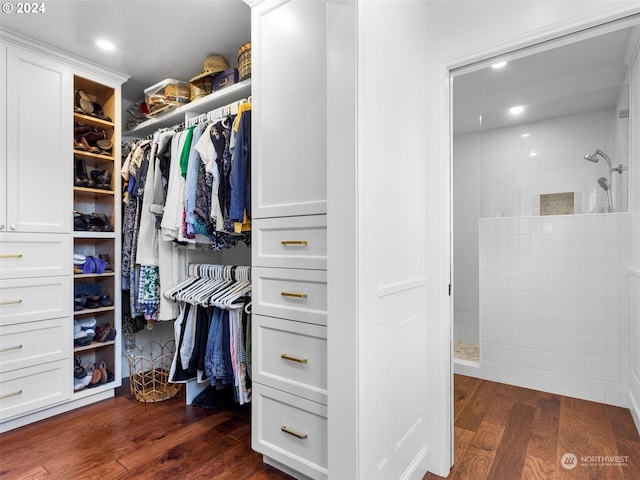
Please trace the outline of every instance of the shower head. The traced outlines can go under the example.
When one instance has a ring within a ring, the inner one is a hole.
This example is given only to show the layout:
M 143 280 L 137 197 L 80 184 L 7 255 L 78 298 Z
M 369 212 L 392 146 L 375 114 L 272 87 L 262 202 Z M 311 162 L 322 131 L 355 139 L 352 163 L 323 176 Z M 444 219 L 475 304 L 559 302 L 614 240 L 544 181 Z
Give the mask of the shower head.
M 601 150 L 597 149 L 596 149 L 594 153 L 585 155 L 584 158 L 585 159 L 594 163 L 597 163 L 599 160 L 598 156 L 599 156 L 605 159 L 607 163 L 610 170 L 611 170 L 612 166 L 610 158 L 603 152 Z
M 598 179 L 598 183 L 600 186 L 604 191 L 608 191 L 610 187 L 609 182 L 606 177 L 602 177 Z

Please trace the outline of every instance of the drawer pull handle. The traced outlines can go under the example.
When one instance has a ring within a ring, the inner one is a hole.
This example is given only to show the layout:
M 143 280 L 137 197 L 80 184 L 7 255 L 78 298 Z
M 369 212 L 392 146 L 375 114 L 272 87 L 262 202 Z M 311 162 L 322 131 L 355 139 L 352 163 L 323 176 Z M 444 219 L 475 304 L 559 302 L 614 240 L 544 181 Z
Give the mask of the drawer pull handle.
M 21 344 L 10 347 L 7 347 L 0 349 L 0 353 L 9 351 L 22 349 L 23 345 Z
M 22 258 L 22 254 L 17 253 L 15 254 L 0 254 L 0 258 Z
M 22 303 L 22 299 L 18 299 L 14 300 L 0 301 L 0 305 L 21 304 L 19 303 Z
M 309 360 L 306 358 L 302 358 L 294 357 L 290 356 L 285 353 L 282 353 L 281 356 L 282 359 L 302 364 L 306 364 Z
M 293 431 L 289 429 L 284 425 L 281 426 L 281 431 L 300 439 L 307 439 L 308 435 L 305 433 L 300 433 Z
M 305 293 L 299 293 L 282 291 L 281 294 L 281 296 L 288 297 L 301 298 L 305 299 L 309 296 Z
M 305 246 L 308 245 L 308 241 L 306 240 L 283 240 L 282 239 L 281 244 L 285 246 L 290 245 L 301 245 Z
M 19 391 L 13 392 L 8 394 L 0 395 L 0 400 L 8 398 L 15 396 L 21 395 L 22 394 L 22 390 L 17 390 Z

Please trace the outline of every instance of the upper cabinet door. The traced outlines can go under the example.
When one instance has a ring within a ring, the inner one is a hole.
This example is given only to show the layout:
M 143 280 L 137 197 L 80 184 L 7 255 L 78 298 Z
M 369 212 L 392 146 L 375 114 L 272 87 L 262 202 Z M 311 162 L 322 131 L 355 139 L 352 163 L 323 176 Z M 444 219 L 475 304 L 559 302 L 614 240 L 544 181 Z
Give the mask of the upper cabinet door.
M 326 213 L 326 5 L 325 1 L 290 0 L 274 2 L 266 1 L 252 9 L 252 93 L 253 99 L 252 122 L 252 218 L 262 218 Z
M 10 45 L 7 49 L 6 90 L 6 172 L 3 172 L 4 183 L 1 187 L 6 193 L 6 222 L 5 231 L 62 233 L 71 231 L 72 217 L 72 180 L 73 88 L 71 69 L 48 58 Z

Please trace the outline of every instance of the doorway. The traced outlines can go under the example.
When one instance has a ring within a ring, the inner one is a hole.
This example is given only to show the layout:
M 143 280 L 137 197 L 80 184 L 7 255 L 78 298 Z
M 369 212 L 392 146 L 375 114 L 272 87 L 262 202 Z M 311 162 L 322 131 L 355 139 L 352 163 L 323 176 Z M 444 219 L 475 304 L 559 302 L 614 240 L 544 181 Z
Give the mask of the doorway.
M 630 263 L 629 173 L 629 141 L 628 70 L 637 46 L 638 15 L 626 19 L 470 65 L 452 71 L 452 244 L 454 372 L 511 384 L 624 406 L 628 387 L 629 311 L 624 309 L 629 302 L 627 267 Z M 620 372 L 613 377 L 605 375 L 611 371 Z

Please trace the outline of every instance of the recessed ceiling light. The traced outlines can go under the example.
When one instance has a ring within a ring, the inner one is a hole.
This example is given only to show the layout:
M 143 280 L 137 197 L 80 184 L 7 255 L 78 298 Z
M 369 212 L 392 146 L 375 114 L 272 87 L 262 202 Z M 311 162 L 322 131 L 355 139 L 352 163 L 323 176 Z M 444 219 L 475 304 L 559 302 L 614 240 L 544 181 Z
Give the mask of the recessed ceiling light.
M 100 39 L 96 41 L 96 45 L 102 49 L 106 50 L 111 51 L 115 49 L 115 45 L 107 40 Z
M 509 109 L 509 112 L 513 115 L 517 115 L 523 112 L 524 111 L 524 107 L 522 106 L 514 106 Z
M 507 63 L 506 61 L 501 61 L 491 65 L 491 68 L 495 69 L 499 69 L 504 67 Z
M 530 157 L 534 157 L 537 156 L 537 152 L 535 151 L 531 151 L 529 154 Z
M 530 136 L 530 133 L 525 133 L 520 136 L 523 138 L 525 138 Z

